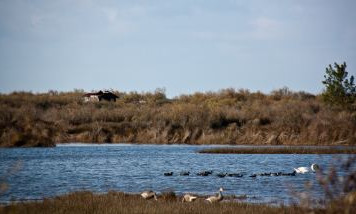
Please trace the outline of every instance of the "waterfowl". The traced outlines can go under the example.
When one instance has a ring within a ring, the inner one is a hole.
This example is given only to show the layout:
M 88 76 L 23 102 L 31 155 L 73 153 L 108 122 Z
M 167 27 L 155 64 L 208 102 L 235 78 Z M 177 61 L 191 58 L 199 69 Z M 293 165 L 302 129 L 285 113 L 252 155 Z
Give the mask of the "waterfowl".
M 285 176 L 295 176 L 296 175 L 296 171 L 291 172 L 293 173 L 283 173 L 280 175 Z
M 182 199 L 182 202 L 192 202 L 197 199 L 197 197 L 190 194 L 185 194 Z
M 216 175 L 221 178 L 222 178 L 226 176 L 228 174 L 226 173 L 220 173 Z
M 173 172 L 168 172 L 164 173 L 164 176 L 172 176 L 173 174 Z
M 147 200 L 153 198 L 156 200 L 157 200 L 157 198 L 156 193 L 150 190 L 149 191 L 145 191 L 141 193 L 141 196 L 145 199 Z
M 211 203 L 219 202 L 224 199 L 223 198 L 222 192 L 224 191 L 222 187 L 220 187 L 219 191 L 217 196 L 211 196 L 208 198 L 204 200 L 206 200 L 210 202 Z
M 307 173 L 309 172 L 309 168 L 307 167 L 297 167 L 299 168 L 294 168 L 294 170 L 297 174 L 298 173 L 302 174 Z M 313 172 L 317 171 L 318 169 L 319 171 L 319 166 L 316 164 L 312 164 L 310 168 L 312 171 Z
M 243 174 L 235 173 L 230 173 L 228 174 L 227 175 L 227 176 L 232 177 L 243 177 Z
M 196 174 L 199 176 L 207 176 L 212 174 L 212 170 L 208 171 L 203 171 Z
M 180 175 L 183 176 L 189 176 L 190 174 L 190 172 L 188 171 L 183 171 L 185 172 L 181 172 Z
M 279 172 L 275 173 L 271 173 L 271 176 L 278 176 L 282 175 L 282 172 Z
M 255 174 L 253 174 L 248 177 L 250 177 L 254 178 L 258 175 Z

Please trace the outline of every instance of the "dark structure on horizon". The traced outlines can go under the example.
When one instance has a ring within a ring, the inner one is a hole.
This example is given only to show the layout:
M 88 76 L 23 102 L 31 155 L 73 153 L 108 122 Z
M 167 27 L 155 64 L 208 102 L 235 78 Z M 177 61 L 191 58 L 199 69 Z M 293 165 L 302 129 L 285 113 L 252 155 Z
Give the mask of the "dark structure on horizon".
M 104 100 L 107 101 L 112 101 L 116 102 L 116 98 L 117 100 L 119 97 L 113 93 L 109 91 L 104 91 L 104 92 L 100 90 L 99 92 L 95 93 L 88 93 L 83 95 L 84 101 L 85 102 L 95 102 Z

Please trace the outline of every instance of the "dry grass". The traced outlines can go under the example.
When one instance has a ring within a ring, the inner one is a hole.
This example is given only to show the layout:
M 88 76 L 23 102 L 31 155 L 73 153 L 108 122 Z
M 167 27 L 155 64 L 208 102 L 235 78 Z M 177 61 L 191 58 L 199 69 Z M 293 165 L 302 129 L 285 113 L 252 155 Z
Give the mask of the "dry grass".
M 59 142 L 74 142 L 151 143 L 164 144 L 175 143 L 198 144 L 235 144 L 278 145 L 356 145 L 356 112 L 330 108 L 320 101 L 320 96 L 316 96 L 303 92 L 292 92 L 285 88 L 273 92 L 268 95 L 258 92 L 252 93 L 247 90 L 226 89 L 216 92 L 197 93 L 190 95 L 183 95 L 170 100 L 166 98 L 163 90 L 158 90 L 152 93 L 140 93 L 134 92 L 126 93 L 114 92 L 120 96 L 117 102 L 84 103 L 80 97 L 85 93 L 79 90 L 71 92 L 58 92 L 52 91 L 42 94 L 35 94 L 27 92 L 18 92 L 0 95 L 0 146 L 52 146 Z
M 356 154 L 356 149 L 352 148 L 337 148 L 333 147 L 329 148 L 311 147 L 297 147 L 293 146 L 273 147 L 264 146 L 262 147 L 258 147 L 236 148 L 218 148 L 206 149 L 199 151 L 199 153 L 218 154 Z
M 50 213 L 54 214 L 59 213 L 101 213 L 105 214 L 114 213 L 154 213 L 158 214 L 163 213 L 202 213 L 206 214 L 225 213 L 266 213 L 270 214 L 277 213 L 288 213 L 293 214 L 308 213 L 348 213 L 344 211 L 348 206 L 351 211 L 356 207 L 349 205 L 340 207 L 340 203 L 345 203 L 342 201 L 338 202 L 337 205 L 333 204 L 324 209 L 308 209 L 294 206 L 280 207 L 266 205 L 250 204 L 227 201 L 214 204 L 208 204 L 201 198 L 192 203 L 182 203 L 179 197 L 171 196 L 166 199 L 161 195 L 157 201 L 152 200 L 148 201 L 144 200 L 138 195 L 134 195 L 115 192 L 110 192 L 106 194 L 94 194 L 90 192 L 78 192 L 50 199 L 45 199 L 39 202 L 14 203 L 6 206 L 0 206 L 0 213 L 12 213 L 16 214 L 29 213 Z

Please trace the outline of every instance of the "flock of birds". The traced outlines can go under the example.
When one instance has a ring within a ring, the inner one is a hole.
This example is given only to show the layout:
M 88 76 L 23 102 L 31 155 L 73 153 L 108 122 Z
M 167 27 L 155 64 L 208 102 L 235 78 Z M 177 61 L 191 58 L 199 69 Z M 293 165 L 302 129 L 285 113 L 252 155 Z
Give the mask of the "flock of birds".
M 309 167 L 302 167 L 294 168 L 294 171 L 291 173 L 284 173 L 280 172 L 276 173 L 267 173 L 253 174 L 248 177 L 256 177 L 257 175 L 262 176 L 294 176 L 297 174 L 302 174 L 310 172 L 315 172 L 319 170 L 321 170 L 320 169 L 319 165 L 315 164 L 313 164 Z M 224 190 L 221 186 L 217 194 L 213 196 L 211 196 L 205 199 L 207 201 L 211 203 L 219 202 L 223 200 L 223 196 L 222 193 Z M 150 190 L 149 191 L 145 191 L 141 193 L 141 196 L 145 199 L 153 199 L 157 200 L 157 195 L 154 191 Z M 198 197 L 191 194 L 185 194 L 182 199 L 182 202 L 191 202 L 195 201 Z M 242 177 L 243 175 L 244 174 L 234 173 L 220 173 L 216 175 L 219 177 L 231 176 L 229 177 Z M 200 176 L 205 176 L 212 175 L 214 171 L 211 170 L 207 171 L 203 171 L 196 174 Z M 188 172 L 181 172 L 180 175 L 183 176 L 189 176 L 190 172 L 186 171 Z M 163 174 L 166 176 L 172 176 L 174 172 L 168 172 Z
M 293 172 L 288 173 L 282 172 L 274 172 L 276 173 L 271 172 L 265 173 L 253 174 L 248 177 L 267 176 L 294 176 L 297 174 L 302 174 L 307 173 L 311 171 L 314 172 L 318 170 L 319 170 L 319 166 L 316 164 L 312 164 L 309 170 L 309 167 L 302 167 L 294 168 Z M 216 176 L 222 178 L 227 176 L 230 177 L 242 177 L 245 175 L 241 173 L 217 173 Z M 198 172 L 196 175 L 201 176 L 208 176 L 213 174 L 213 171 L 211 170 L 207 171 Z M 184 171 L 179 173 L 180 176 L 189 176 L 190 174 L 190 172 L 188 171 Z M 165 171 L 164 176 L 173 176 L 174 173 L 172 172 L 166 172 Z
M 220 187 L 220 188 L 217 195 L 213 196 L 211 196 L 205 199 L 207 201 L 211 203 L 218 202 L 223 200 L 223 197 L 222 192 L 224 191 L 222 187 Z M 145 199 L 152 199 L 158 200 L 157 198 L 157 194 L 153 191 L 149 190 L 151 191 L 145 191 L 141 193 L 141 196 Z M 182 202 L 191 202 L 195 201 L 198 197 L 191 194 L 185 194 L 182 199 Z

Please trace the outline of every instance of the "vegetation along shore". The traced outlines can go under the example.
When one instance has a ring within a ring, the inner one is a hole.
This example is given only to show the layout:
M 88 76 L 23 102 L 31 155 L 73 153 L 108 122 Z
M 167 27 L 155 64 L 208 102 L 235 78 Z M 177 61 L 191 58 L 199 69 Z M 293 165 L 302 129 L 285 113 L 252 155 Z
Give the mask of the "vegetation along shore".
M 113 213 L 153 213 L 157 214 L 162 213 L 202 213 L 206 214 L 213 213 L 266 213 L 271 214 L 276 213 L 288 213 L 292 214 L 307 213 L 351 213 L 355 208 L 354 201 L 350 201 L 350 196 L 328 204 L 325 208 L 308 208 L 300 206 L 274 206 L 262 204 L 251 204 L 238 202 L 238 198 L 232 197 L 228 197 L 224 202 L 211 204 L 205 201 L 204 198 L 199 198 L 193 202 L 189 203 L 183 203 L 181 196 L 176 196 L 174 192 L 164 193 L 158 196 L 158 200 L 146 200 L 137 195 L 118 192 L 110 192 L 106 194 L 94 194 L 90 192 L 77 192 L 66 195 L 35 202 L 24 202 L 14 203 L 0 207 L 0 213 L 34 213 L 38 214 L 43 213 L 102 213 L 106 214 Z
M 316 147 L 294 146 L 271 147 L 267 146 L 261 146 L 259 147 L 243 147 L 235 148 L 227 147 L 203 149 L 199 151 L 199 153 L 216 154 L 356 154 L 356 147 L 340 147 L 342 148 L 336 147 Z
M 163 89 L 158 89 L 154 92 L 141 93 L 133 92 L 127 93 L 116 91 L 85 94 L 83 90 L 76 90 L 72 92 L 63 92 L 51 91 L 47 93 L 15 92 L 7 94 L 0 94 L 0 147 L 10 147 L 53 146 L 57 143 L 75 142 L 116 143 L 188 144 L 234 144 L 271 145 L 356 145 L 356 89 L 353 76 L 348 81 L 345 63 L 340 65 L 335 63 L 334 68 L 330 65 L 326 72 L 324 84 L 326 88 L 322 94 L 315 95 L 304 92 L 294 92 L 285 87 L 267 94 L 245 90 L 225 89 L 215 92 L 196 93 L 188 95 L 182 95 L 168 100 Z
M 292 92 L 286 88 L 282 88 L 267 95 L 259 92 L 251 92 L 244 90 L 225 89 L 218 92 L 197 93 L 190 95 L 184 95 L 169 100 L 161 90 L 154 93 L 127 93 L 113 92 L 120 96 L 116 102 L 103 101 L 99 102 L 83 102 L 83 91 L 63 92 L 51 92 L 39 94 L 35 94 L 28 92 L 16 92 L 0 95 L 0 143 L 1 147 L 40 146 L 53 146 L 57 143 L 73 142 L 144 143 L 167 144 L 177 143 L 192 144 L 233 144 L 280 145 L 356 145 L 356 112 L 341 108 L 329 106 L 322 101 L 321 95 L 316 96 L 303 92 Z

